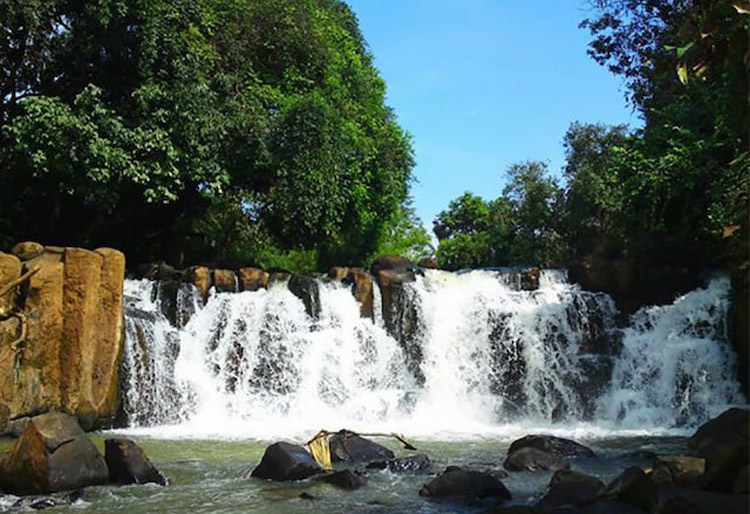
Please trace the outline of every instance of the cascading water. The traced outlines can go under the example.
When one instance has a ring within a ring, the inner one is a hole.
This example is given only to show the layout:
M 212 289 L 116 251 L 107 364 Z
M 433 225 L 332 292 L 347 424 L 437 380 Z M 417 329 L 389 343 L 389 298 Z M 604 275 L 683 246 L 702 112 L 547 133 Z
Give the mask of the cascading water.
M 606 294 L 586 292 L 567 282 L 564 272 L 544 271 L 537 291 L 519 290 L 520 281 L 503 273 L 479 271 L 458 274 L 428 270 L 414 282 L 404 284 L 388 323 L 379 307 L 381 292 L 375 289 L 375 321 L 360 316 L 360 308 L 347 285 L 318 281 L 321 313 L 309 316 L 302 301 L 282 283 L 254 292 L 212 294 L 202 308 L 191 286 L 180 286 L 176 302 L 161 294 L 158 282 L 126 281 L 126 348 L 124 362 L 124 408 L 129 425 L 165 435 L 232 435 L 242 437 L 271 438 L 315 433 L 318 429 L 347 427 L 357 430 L 399 431 L 424 436 L 506 434 L 511 426 L 569 427 L 582 424 L 609 429 L 665 429 L 695 425 L 726 405 L 743 401 L 733 377 L 733 357 L 725 341 L 724 326 L 728 308 L 729 282 L 722 278 L 677 300 L 674 305 L 644 309 L 634 316 L 629 328 L 617 329 L 615 303 Z

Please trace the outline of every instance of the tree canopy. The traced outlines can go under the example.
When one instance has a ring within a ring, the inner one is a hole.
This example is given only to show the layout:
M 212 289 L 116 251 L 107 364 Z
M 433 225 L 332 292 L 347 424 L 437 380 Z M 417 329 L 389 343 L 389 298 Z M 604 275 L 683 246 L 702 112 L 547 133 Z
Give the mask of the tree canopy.
M 361 263 L 387 239 L 390 223 L 403 220 L 413 162 L 411 142 L 384 101 L 386 86 L 378 74 L 352 11 L 340 0 L 101 0 L 97 2 L 71 2 L 64 0 L 0 0 L 0 101 L 0 246 L 21 239 L 37 239 L 51 244 L 110 245 L 122 248 L 132 260 L 165 259 L 177 262 L 224 259 L 257 260 L 270 252 L 310 252 L 315 263 Z

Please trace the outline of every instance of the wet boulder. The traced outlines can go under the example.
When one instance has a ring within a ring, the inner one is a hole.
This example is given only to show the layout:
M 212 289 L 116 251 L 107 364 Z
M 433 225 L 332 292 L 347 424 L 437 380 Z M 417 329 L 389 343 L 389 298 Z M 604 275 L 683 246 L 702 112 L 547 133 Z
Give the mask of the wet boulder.
M 686 489 L 670 489 L 659 491 L 659 503 L 654 512 L 658 514 L 746 514 L 750 511 L 750 498 L 746 495 L 726 494 L 709 491 Z
M 612 482 L 599 492 L 599 496 L 604 499 L 620 501 L 631 505 L 646 512 L 652 512 L 658 501 L 658 490 L 656 485 L 640 468 L 634 467 L 628 468 Z
M 109 470 L 110 481 L 121 484 L 136 484 L 155 483 L 159 485 L 166 486 L 169 482 L 168 478 L 157 469 L 139 446 L 131 440 L 115 438 L 105 440 L 105 460 Z
M 569 469 L 570 465 L 565 459 L 555 454 L 546 452 L 533 447 L 523 447 L 509 453 L 503 464 L 505 468 L 511 471 L 524 471 L 535 472 L 547 470 L 554 471 L 564 469 Z
M 742 468 L 750 462 L 750 411 L 737 408 L 733 408 L 726 411 L 716 418 L 702 425 L 688 441 L 688 446 L 692 456 L 705 459 L 705 474 L 702 485 L 704 489 L 722 492 L 732 492 L 737 478 Z
M 321 308 L 318 283 L 316 279 L 312 277 L 301 275 L 293 275 L 289 278 L 288 287 L 289 291 L 300 299 L 303 303 L 308 316 L 315 318 L 319 316 Z
M 655 459 L 653 469 L 650 475 L 651 480 L 660 488 L 699 488 L 705 473 L 705 460 L 697 457 L 675 456 L 660 456 Z
M 214 269 L 212 272 L 212 278 L 213 284 L 217 292 L 237 292 L 237 277 L 234 271 L 223 269 Z
M 188 283 L 194 285 L 197 289 L 204 302 L 207 297 L 211 286 L 211 271 L 206 266 L 194 266 L 186 269 L 183 273 L 183 280 Z
M 555 508 L 565 506 L 579 506 L 595 501 L 599 492 L 605 488 L 604 484 L 599 479 L 577 472 L 566 470 L 558 470 L 553 476 L 550 482 L 548 490 L 545 496 L 539 501 L 538 506 L 544 508 Z
M 267 448 L 259 464 L 252 472 L 253 477 L 278 481 L 301 480 L 322 472 L 321 468 L 306 449 L 301 446 L 285 442 L 277 442 Z
M 405 472 L 426 472 L 432 470 L 432 463 L 428 456 L 423 454 L 419 454 L 411 456 L 386 460 L 375 461 L 368 464 L 366 469 L 386 469 L 394 473 Z
M 347 430 L 341 430 L 330 437 L 329 443 L 332 462 L 367 462 L 371 461 L 393 459 L 395 456 L 391 450 L 375 442 Z
M 426 269 L 439 269 L 438 261 L 434 258 L 430 257 L 426 257 L 418 260 L 417 266 Z
M 510 446 L 508 452 L 510 454 L 521 448 L 530 447 L 564 458 L 573 457 L 577 457 L 596 458 L 596 454 L 589 448 L 576 442 L 571 440 L 548 435 L 529 435 L 513 442 Z
M 489 474 L 477 471 L 467 470 L 458 467 L 450 466 L 443 473 L 423 485 L 419 492 L 421 496 L 431 499 L 442 500 L 465 503 L 483 502 L 487 501 L 501 503 L 511 499 L 511 494 L 501 481 Z
M 108 479 L 108 470 L 105 461 L 94 444 L 83 431 L 74 417 L 61 413 L 54 412 L 35 416 L 7 454 L 0 470 L 0 489 L 13 494 L 40 494 L 77 489 L 88 486 L 106 483 Z
M 49 494 L 41 496 L 31 496 L 20 498 L 9 508 L 11 512 L 20 512 L 32 510 L 36 511 L 54 507 L 69 506 L 80 500 L 84 500 L 85 496 L 82 490 Z
M 347 490 L 354 490 L 360 488 L 365 484 L 365 480 L 358 474 L 350 470 L 344 470 L 331 473 L 321 477 L 322 481 L 340 489 Z
M 270 276 L 268 273 L 258 268 L 246 267 L 240 269 L 238 273 L 240 288 L 241 291 L 255 291 L 267 287 Z
M 390 254 L 392 255 L 384 255 L 377 258 L 371 266 L 370 271 L 372 275 L 377 276 L 379 271 L 384 270 L 402 270 L 413 269 L 415 266 L 413 262 L 406 258 L 401 256 Z

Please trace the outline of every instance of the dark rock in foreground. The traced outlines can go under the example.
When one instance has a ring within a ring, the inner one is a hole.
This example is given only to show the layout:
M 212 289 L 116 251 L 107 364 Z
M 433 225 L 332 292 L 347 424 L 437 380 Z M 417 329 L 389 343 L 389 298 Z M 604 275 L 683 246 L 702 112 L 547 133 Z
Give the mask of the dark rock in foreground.
M 83 431 L 75 417 L 60 413 L 48 413 L 31 418 L 30 422 L 8 453 L 0 471 L 0 490 L 18 495 L 39 494 L 78 489 L 88 486 L 106 483 L 108 479 L 108 471 L 105 461 L 94 444 Z
M 267 448 L 259 464 L 252 472 L 253 477 L 278 481 L 301 480 L 322 472 L 322 470 L 310 454 L 301 446 L 285 442 L 277 442 Z
M 522 447 L 509 454 L 504 462 L 505 468 L 512 471 L 527 471 L 534 472 L 546 470 L 550 470 L 554 471 L 564 469 L 569 469 L 570 465 L 565 459 L 554 454 L 548 453 L 533 447 Z
M 342 430 L 330 437 L 329 441 L 331 457 L 332 462 L 365 462 L 378 460 L 391 459 L 395 457 L 394 453 L 389 449 L 381 445 L 347 430 Z
M 566 470 L 559 470 L 552 477 L 547 494 L 539 501 L 538 506 L 544 508 L 549 508 L 565 506 L 578 506 L 594 502 L 597 498 L 598 494 L 605 488 L 604 484 L 599 479 L 583 474 Z
M 591 449 L 572 440 L 546 435 L 529 435 L 513 442 L 508 449 L 508 455 L 522 448 L 529 447 L 537 449 L 547 453 L 553 454 L 559 457 L 579 457 L 596 458 L 596 454 Z
M 503 502 L 511 499 L 511 494 L 500 480 L 486 473 L 467 470 L 452 466 L 448 468 L 440 475 L 423 486 L 419 492 L 421 496 L 433 499 L 465 503 L 471 503 L 487 501 L 498 502 Z
M 656 510 L 657 514 L 747 514 L 750 510 L 750 498 L 746 495 L 732 495 L 706 491 L 678 489 L 660 491 L 659 500 L 659 505 Z
M 656 505 L 658 500 L 658 491 L 656 486 L 644 472 L 640 468 L 634 467 L 626 468 L 626 470 L 600 492 L 599 496 L 605 499 L 611 500 L 615 500 L 627 503 L 647 512 L 651 512 Z
M 154 483 L 165 486 L 169 483 L 168 478 L 155 468 L 141 448 L 136 445 L 131 439 L 105 439 L 105 460 L 109 470 L 109 475 L 112 482 L 123 484 L 137 484 Z
M 321 480 L 340 489 L 349 490 L 354 490 L 362 487 L 365 483 L 363 478 L 350 470 L 342 470 L 323 476 Z
M 387 460 L 383 460 L 372 462 L 367 465 L 367 469 L 387 469 L 392 472 L 425 472 L 431 470 L 432 466 L 432 463 L 427 455 L 421 454 L 412 456 Z
M 697 457 L 673 456 L 660 456 L 655 459 L 653 470 L 650 475 L 651 480 L 660 488 L 699 488 L 703 480 L 705 471 L 705 460 Z
M 726 411 L 716 418 L 702 425 L 688 441 L 688 446 L 693 456 L 705 459 L 706 463 L 705 475 L 702 484 L 703 488 L 714 491 L 730 493 L 734 491 L 737 478 L 744 466 L 748 465 L 750 458 L 750 411 L 737 408 L 733 408 Z

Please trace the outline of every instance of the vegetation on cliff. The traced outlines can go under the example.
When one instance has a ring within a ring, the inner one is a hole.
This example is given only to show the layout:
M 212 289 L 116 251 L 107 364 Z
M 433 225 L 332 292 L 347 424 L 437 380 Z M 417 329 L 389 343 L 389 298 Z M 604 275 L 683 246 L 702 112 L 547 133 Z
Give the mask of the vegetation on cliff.
M 532 162 L 515 165 L 508 170 L 509 185 L 497 199 L 487 202 L 466 192 L 435 219 L 435 233 L 439 239 L 438 260 L 449 268 L 537 263 L 553 264 L 588 258 L 625 258 L 654 265 L 687 265 L 747 257 L 750 186 L 750 149 L 748 141 L 748 102 L 750 10 L 745 3 L 720 0 L 697 2 L 682 0 L 596 0 L 590 17 L 580 24 L 591 31 L 590 56 L 624 78 L 630 102 L 642 117 L 643 127 L 633 131 L 621 126 L 573 123 L 564 138 L 568 161 L 563 169 L 564 186 L 551 177 L 543 163 Z
M 132 261 L 163 258 L 174 263 L 234 259 L 273 265 L 286 259 L 299 265 L 362 261 L 392 240 L 389 225 L 409 221 L 405 210 L 412 165 L 412 143 L 384 102 L 385 85 L 378 75 L 352 11 L 340 0 L 154 0 L 82 2 L 0 0 L 0 174 L 0 247 L 27 239 L 84 246 L 107 245 L 123 249 Z

